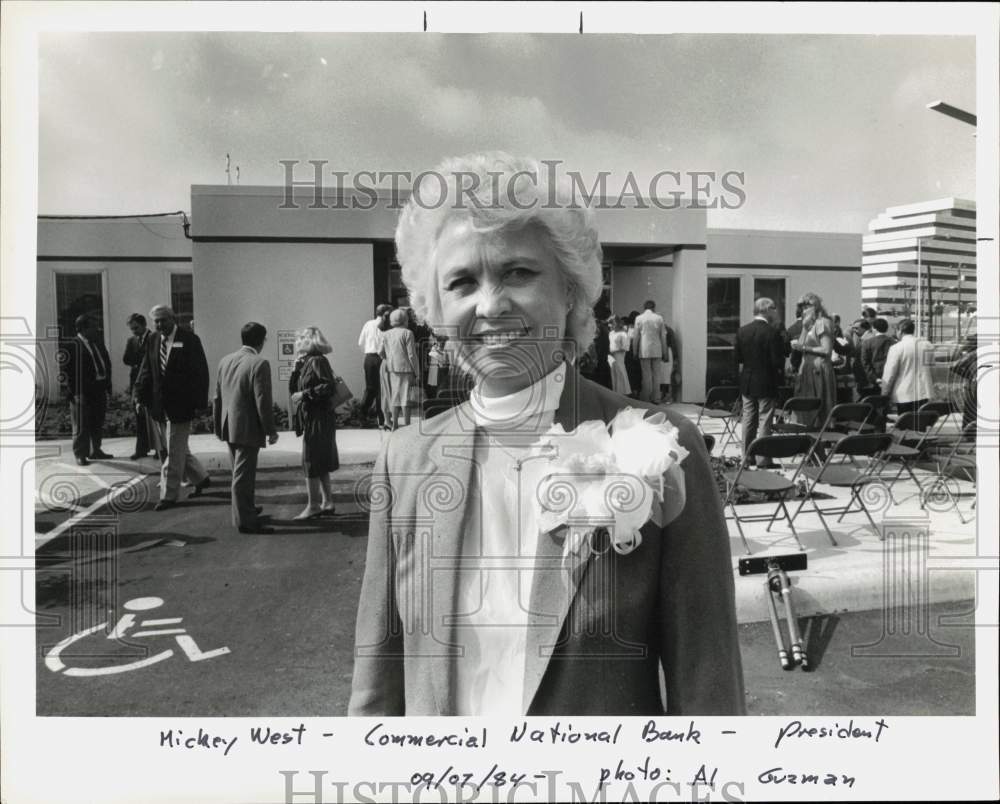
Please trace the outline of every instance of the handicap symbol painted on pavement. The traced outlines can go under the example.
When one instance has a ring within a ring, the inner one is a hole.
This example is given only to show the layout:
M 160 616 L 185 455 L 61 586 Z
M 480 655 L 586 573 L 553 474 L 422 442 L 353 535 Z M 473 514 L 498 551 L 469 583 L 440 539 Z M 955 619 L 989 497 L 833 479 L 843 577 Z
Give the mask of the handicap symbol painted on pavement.
M 123 606 L 127 611 L 107 635 L 108 640 L 120 639 L 128 633 L 131 639 L 159 636 L 173 636 L 182 653 L 192 662 L 198 662 L 231 653 L 229 647 L 222 647 L 203 652 L 184 628 L 163 628 L 180 624 L 184 618 L 147 619 L 137 624 L 142 630 L 129 632 L 136 624 L 137 616 L 134 612 L 143 612 L 158 608 L 164 604 L 164 599 L 157 597 L 143 597 L 127 601 Z M 171 648 L 140 660 L 121 665 L 96 668 L 69 667 L 61 660 L 61 654 L 67 647 L 107 628 L 108 621 L 67 637 L 53 647 L 45 657 L 45 664 L 51 671 L 68 676 L 102 676 L 132 671 L 148 667 L 170 658 L 175 654 Z

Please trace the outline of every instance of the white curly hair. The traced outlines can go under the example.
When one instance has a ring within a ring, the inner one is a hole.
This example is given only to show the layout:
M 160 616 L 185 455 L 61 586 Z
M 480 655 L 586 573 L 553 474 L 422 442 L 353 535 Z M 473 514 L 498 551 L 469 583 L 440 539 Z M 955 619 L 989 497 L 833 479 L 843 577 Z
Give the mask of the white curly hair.
M 442 319 L 436 276 L 436 245 L 446 223 L 460 217 L 470 221 L 475 232 L 514 230 L 533 224 L 543 232 L 566 282 L 569 306 L 565 323 L 565 333 L 583 350 L 593 341 L 595 326 L 592 308 L 602 291 L 602 253 L 593 210 L 578 201 L 566 181 L 551 183 L 549 173 L 535 159 L 514 157 L 502 152 L 488 152 L 447 159 L 426 175 L 434 175 L 436 187 L 430 191 L 418 182 L 398 221 L 395 236 L 397 257 L 413 309 L 432 327 Z

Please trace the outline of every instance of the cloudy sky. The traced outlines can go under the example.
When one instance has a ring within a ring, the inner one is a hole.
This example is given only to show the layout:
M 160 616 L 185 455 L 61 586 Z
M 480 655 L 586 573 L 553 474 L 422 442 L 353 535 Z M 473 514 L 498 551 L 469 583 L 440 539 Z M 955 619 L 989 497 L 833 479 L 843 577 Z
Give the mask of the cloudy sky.
M 884 207 L 947 196 L 975 197 L 975 141 L 968 126 L 925 109 L 936 98 L 975 112 L 975 45 L 973 37 L 785 35 L 523 35 L 167 33 L 44 34 L 39 51 L 39 212 L 45 214 L 115 214 L 189 210 L 191 184 L 226 184 L 225 153 L 241 168 L 241 184 L 279 185 L 284 181 L 279 159 L 326 159 L 337 170 L 424 170 L 446 156 L 489 148 L 558 160 L 590 177 L 605 169 L 619 182 L 630 171 L 646 184 L 657 171 L 743 171 L 746 202 L 740 209 L 710 213 L 709 225 L 858 232 Z

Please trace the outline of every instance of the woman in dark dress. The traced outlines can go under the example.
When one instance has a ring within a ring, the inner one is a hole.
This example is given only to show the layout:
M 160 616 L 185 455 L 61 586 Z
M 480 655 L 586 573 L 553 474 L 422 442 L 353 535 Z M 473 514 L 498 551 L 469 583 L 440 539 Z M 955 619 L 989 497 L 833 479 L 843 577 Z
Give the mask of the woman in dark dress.
M 307 481 L 308 499 L 306 507 L 295 519 L 309 519 L 334 513 L 331 485 L 329 473 L 339 468 L 339 458 L 336 441 L 336 419 L 333 403 L 335 388 L 335 378 L 326 356 L 333 349 L 317 327 L 309 326 L 297 333 L 296 352 L 299 356 L 290 379 L 289 388 L 296 434 L 302 436 L 302 464 Z

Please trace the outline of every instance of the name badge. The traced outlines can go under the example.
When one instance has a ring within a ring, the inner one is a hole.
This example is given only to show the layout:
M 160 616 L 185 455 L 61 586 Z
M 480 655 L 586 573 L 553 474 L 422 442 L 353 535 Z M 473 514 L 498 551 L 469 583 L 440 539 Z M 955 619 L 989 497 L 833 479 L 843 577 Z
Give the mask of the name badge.
M 183 348 L 184 343 L 178 342 L 174 342 L 171 346 L 172 349 L 176 349 Z

